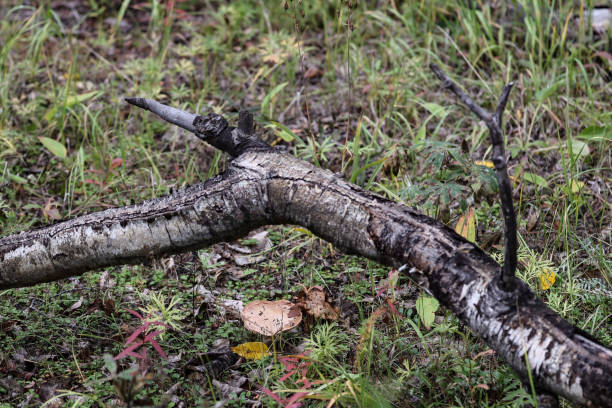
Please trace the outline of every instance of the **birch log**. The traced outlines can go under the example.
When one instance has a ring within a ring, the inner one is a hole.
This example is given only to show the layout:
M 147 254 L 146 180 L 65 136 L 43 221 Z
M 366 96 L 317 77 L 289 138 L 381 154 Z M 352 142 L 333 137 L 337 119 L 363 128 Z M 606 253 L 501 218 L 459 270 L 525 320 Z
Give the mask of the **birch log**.
M 521 281 L 516 279 L 513 291 L 502 290 L 500 284 L 500 266 L 480 249 L 444 225 L 405 206 L 364 190 L 325 170 L 271 148 L 249 133 L 248 124 L 235 130 L 214 115 L 205 118 L 186 115 L 192 123 L 176 124 L 194 129 L 199 137 L 231 153 L 234 158 L 225 172 L 205 182 L 164 197 L 135 205 L 107 210 L 42 228 L 0 238 L 0 289 L 21 287 L 64 278 L 107 266 L 141 262 L 146 259 L 190 250 L 243 236 L 252 229 L 269 224 L 298 224 L 346 252 L 366 257 L 394 267 L 408 265 L 405 273 L 422 273 L 432 293 L 516 370 L 521 379 L 528 379 L 527 360 L 539 392 L 557 394 L 587 406 L 612 407 L 612 351 L 563 319 L 548 307 Z M 130 102 L 157 113 L 155 102 L 143 99 Z

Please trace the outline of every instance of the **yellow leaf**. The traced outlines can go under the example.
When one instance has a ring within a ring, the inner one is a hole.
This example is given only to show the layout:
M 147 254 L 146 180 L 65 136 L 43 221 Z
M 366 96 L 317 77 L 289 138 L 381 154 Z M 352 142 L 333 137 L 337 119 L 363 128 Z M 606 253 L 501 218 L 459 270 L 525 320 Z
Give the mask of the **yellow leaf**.
M 281 60 L 282 59 L 282 55 L 279 53 L 272 53 L 263 57 L 263 62 L 270 63 L 274 64 L 274 65 L 278 64 Z
M 570 186 L 572 193 L 576 194 L 577 193 L 584 187 L 585 183 L 581 181 L 577 181 L 572 179 L 571 182 Z
M 270 354 L 268 351 L 268 346 L 261 342 L 247 342 L 232 348 L 235 353 L 248 360 L 259 360 Z
M 72 76 L 72 80 L 79 80 L 80 78 L 80 77 L 79 73 L 74 73 Z M 69 73 L 64 73 L 63 76 L 64 79 L 68 79 L 69 77 Z
M 298 227 L 294 227 L 296 228 L 292 228 L 292 231 L 300 232 L 304 234 L 309 236 L 313 236 L 313 233 L 308 230 L 309 229 Z
M 478 160 L 474 162 L 477 165 L 484 166 L 490 168 L 494 168 L 494 164 L 492 161 L 488 160 Z
M 540 286 L 542 290 L 547 290 L 551 287 L 552 287 L 555 282 L 556 278 L 556 274 L 552 268 L 543 268 L 539 275 L 540 282 Z
M 456 225 L 455 231 L 460 235 L 469 241 L 475 243 L 476 239 L 476 224 L 475 215 L 472 207 L 470 207 L 467 214 L 460 217 Z

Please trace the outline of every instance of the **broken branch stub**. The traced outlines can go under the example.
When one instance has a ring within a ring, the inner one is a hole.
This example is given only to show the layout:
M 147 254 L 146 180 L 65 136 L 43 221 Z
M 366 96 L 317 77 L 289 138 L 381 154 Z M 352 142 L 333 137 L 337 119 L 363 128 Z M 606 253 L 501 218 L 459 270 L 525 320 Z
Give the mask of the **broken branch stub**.
M 240 122 L 238 128 L 230 127 L 225 119 L 221 115 L 215 114 L 210 114 L 204 117 L 199 115 L 195 117 L 192 124 L 195 129 L 195 133 L 198 137 L 217 148 L 229 154 L 233 157 L 236 157 L 248 150 L 253 150 L 266 151 L 272 148 L 259 138 L 249 133 L 252 129 L 253 125 L 252 115 L 245 111 L 240 112 Z

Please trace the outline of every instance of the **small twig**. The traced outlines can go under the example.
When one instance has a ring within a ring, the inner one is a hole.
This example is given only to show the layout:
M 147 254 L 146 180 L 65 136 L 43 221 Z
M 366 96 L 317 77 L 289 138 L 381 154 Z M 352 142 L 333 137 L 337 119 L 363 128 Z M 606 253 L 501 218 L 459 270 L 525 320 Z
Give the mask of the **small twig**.
M 502 118 L 513 83 L 509 83 L 504 87 L 494 114 L 489 113 L 478 105 L 433 62 L 429 67 L 442 82 L 444 88 L 450 89 L 459 99 L 465 105 L 486 124 L 489 130 L 493 149 L 493 161 L 499 186 L 500 198 L 505 227 L 504 242 L 505 252 L 505 259 L 501 277 L 503 289 L 510 291 L 515 287 L 514 277 L 517 264 L 517 251 L 518 247 L 516 218 L 512 200 L 512 187 L 507 172 L 502 125 Z
M 306 117 L 308 126 L 308 130 L 311 138 L 313 153 L 313 159 L 318 166 L 320 166 L 317 156 L 317 146 L 310 114 L 310 106 L 308 93 L 305 86 L 306 82 L 305 77 L 306 72 L 304 62 L 304 55 L 302 54 L 301 43 L 301 32 L 299 26 L 297 15 L 297 8 L 296 4 L 292 2 L 294 30 L 296 34 L 298 54 L 302 77 L 302 87 L 304 90 Z
M 352 18 L 352 8 L 349 4 L 347 14 L 347 21 L 346 44 L 346 52 L 347 58 L 346 63 L 348 87 L 348 111 L 346 125 L 345 138 L 341 168 L 343 172 L 344 170 L 345 157 L 348 151 L 352 157 L 352 153 L 348 149 L 348 143 L 351 127 L 351 114 L 353 106 L 353 96 L 352 98 L 353 85 L 351 76 L 350 51 L 351 35 L 353 27 Z M 356 161 L 356 158 L 352 159 Z
M 162 104 L 154 100 L 146 98 L 125 98 L 125 101 L 131 104 L 154 113 L 166 121 L 176 125 L 192 133 L 196 133 L 196 129 L 193 124 L 194 120 L 197 115 Z

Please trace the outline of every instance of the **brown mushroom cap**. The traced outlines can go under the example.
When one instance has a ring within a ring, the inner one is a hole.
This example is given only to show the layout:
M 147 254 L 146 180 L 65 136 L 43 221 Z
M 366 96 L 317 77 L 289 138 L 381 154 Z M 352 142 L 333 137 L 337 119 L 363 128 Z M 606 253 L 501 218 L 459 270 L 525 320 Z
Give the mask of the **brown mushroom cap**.
M 273 336 L 280 332 L 292 329 L 298 325 L 302 319 L 302 314 L 299 307 L 287 300 L 268 301 L 262 300 L 256 300 L 244 306 L 241 315 L 244 325 L 247 330 L 267 336 Z

